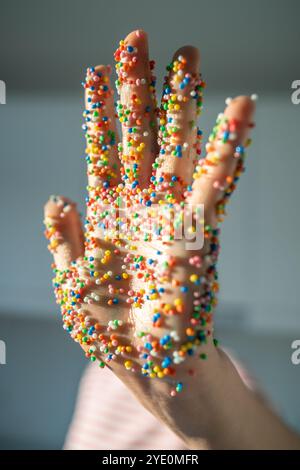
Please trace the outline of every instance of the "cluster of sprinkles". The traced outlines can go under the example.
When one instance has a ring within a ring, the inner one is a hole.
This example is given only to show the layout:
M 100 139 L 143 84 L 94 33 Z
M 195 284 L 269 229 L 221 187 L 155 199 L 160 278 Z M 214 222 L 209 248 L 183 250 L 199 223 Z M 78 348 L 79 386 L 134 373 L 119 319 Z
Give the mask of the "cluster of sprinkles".
M 197 125 L 197 120 L 202 108 L 202 97 L 205 84 L 198 72 L 193 73 L 188 71 L 189 65 L 184 55 L 179 55 L 166 67 L 167 73 L 164 80 L 162 100 L 158 118 L 158 136 L 159 152 L 153 164 L 153 170 L 148 191 L 151 197 L 146 195 L 139 200 L 143 205 L 150 206 L 155 202 L 159 207 L 159 215 L 154 217 L 158 225 L 157 229 L 162 237 L 168 236 L 168 241 L 173 242 L 176 229 L 181 223 L 186 204 L 185 199 L 193 188 L 185 181 L 183 175 L 179 172 L 171 174 L 165 170 L 164 163 L 166 156 L 170 156 L 176 160 L 191 160 L 191 166 L 195 165 L 201 154 L 201 143 L 202 133 Z M 187 139 L 184 132 L 187 123 L 182 118 L 183 112 L 188 118 L 189 136 L 194 136 Z M 173 224 L 168 223 L 170 216 L 173 220 Z M 147 218 L 151 219 L 151 214 L 147 213 Z
M 116 147 L 116 133 L 112 128 L 112 124 L 108 114 L 109 101 L 113 101 L 113 93 L 109 85 L 109 78 L 110 68 L 107 70 L 97 71 L 92 67 L 87 69 L 86 79 L 82 86 L 86 89 L 86 108 L 83 114 L 85 122 L 82 127 L 85 132 L 86 144 L 86 152 L 87 172 L 90 179 L 93 178 L 94 184 L 87 188 L 92 198 L 95 199 L 100 198 L 105 199 L 112 195 L 108 188 L 115 186 L 113 184 L 117 176 L 117 166 L 116 162 L 112 162 L 113 153 Z
M 234 118 L 229 119 L 221 112 L 218 117 L 215 125 L 206 145 L 206 149 L 207 155 L 205 159 L 199 160 L 193 176 L 194 180 L 211 174 L 213 169 L 220 163 L 222 156 L 222 148 L 224 144 L 236 142 L 240 123 Z M 234 174 L 226 176 L 222 181 L 216 180 L 212 182 L 213 187 L 220 192 L 221 196 L 217 202 L 216 209 L 218 221 L 222 221 L 225 214 L 225 207 L 230 197 L 233 192 L 240 177 L 244 170 L 245 149 L 252 143 L 250 137 L 245 143 L 236 145 L 233 154 L 237 161 L 235 168 Z M 257 100 L 257 94 L 253 94 L 250 98 L 254 101 Z M 232 99 L 228 97 L 225 102 L 228 106 Z M 250 122 L 249 127 L 255 126 Z
M 201 146 L 202 132 L 197 125 L 197 117 L 201 114 L 203 91 L 205 84 L 198 72 L 193 74 L 187 71 L 187 60 L 181 54 L 180 56 L 167 66 L 168 75 L 166 75 L 163 90 L 162 103 L 160 108 L 158 141 L 160 146 L 159 154 L 153 166 L 155 170 L 158 170 L 159 178 L 152 177 L 152 183 L 156 190 L 164 193 L 165 200 L 169 203 L 174 201 L 174 185 L 180 186 L 180 193 L 186 196 L 187 192 L 191 191 L 191 187 L 183 179 L 181 175 L 170 175 L 169 173 L 159 171 L 166 155 L 170 155 L 179 159 L 191 159 L 193 167 L 201 154 Z M 189 122 L 189 133 L 194 132 L 195 138 L 190 142 L 182 140 L 182 127 L 187 125 L 181 120 L 182 110 L 186 106 L 190 106 L 191 110 L 190 114 L 192 118 Z
M 87 217 L 85 223 L 85 256 L 77 259 L 66 269 L 54 268 L 54 288 L 57 301 L 61 309 L 64 328 L 74 340 L 83 346 L 87 357 L 102 368 L 114 361 L 122 363 L 126 370 L 151 378 L 167 380 L 170 384 L 170 395 L 174 396 L 182 391 L 184 383 L 177 379 L 177 368 L 191 355 L 205 361 L 206 356 L 201 347 L 213 333 L 212 316 L 217 303 L 218 277 L 216 267 L 219 251 L 219 229 L 205 224 L 204 231 L 205 246 L 201 252 L 191 254 L 187 261 L 187 277 L 184 282 L 178 277 L 178 259 L 172 253 L 176 224 L 180 222 L 178 207 L 184 209 L 191 187 L 178 175 L 158 174 L 166 154 L 177 158 L 192 158 L 196 163 L 194 179 L 206 177 L 214 166 L 219 164 L 222 144 L 236 141 L 239 123 L 220 114 L 207 145 L 208 158 L 199 160 L 202 134 L 193 120 L 191 124 L 195 136 L 194 143 L 182 141 L 180 115 L 182 106 L 193 106 L 195 117 L 200 113 L 204 83 L 199 74 L 187 73 L 187 60 L 181 55 L 166 68 L 169 74 L 165 81 L 161 109 L 157 111 L 155 93 L 154 62 L 149 62 L 149 75 L 131 80 L 131 73 L 138 64 L 138 52 L 136 47 L 122 40 L 115 54 L 118 78 L 116 84 L 121 98 L 124 86 L 129 90 L 129 98 L 125 104 L 122 99 L 116 103 L 117 114 L 126 132 L 126 139 L 121 145 L 117 143 L 116 131 L 108 115 L 113 102 L 113 93 L 109 83 L 110 68 L 88 68 L 84 86 L 86 90 L 86 109 L 84 113 L 84 125 L 88 179 Z M 237 162 L 235 173 L 221 181 L 212 181 L 213 186 L 221 192 L 217 208 L 218 219 L 222 219 L 226 204 L 242 171 L 247 143 L 236 146 L 234 152 Z M 150 183 L 146 189 L 141 187 L 139 181 L 140 166 L 148 146 L 150 129 L 158 127 L 159 152 L 154 164 Z M 54 253 L 61 242 L 58 219 L 46 218 L 46 236 L 49 240 L 49 250 Z M 134 331 L 134 341 L 128 340 L 126 333 L 133 328 L 129 318 L 135 315 L 142 316 L 145 303 L 150 306 L 150 321 L 140 322 L 146 326 Z M 72 207 L 60 198 L 55 196 L 51 199 L 61 208 L 60 217 L 65 217 Z M 152 100 L 145 107 L 136 90 L 147 86 Z M 158 219 L 154 233 L 143 229 L 150 217 Z M 94 306 L 102 307 L 104 321 L 96 321 L 92 313 Z M 168 252 L 162 250 L 164 243 L 154 244 L 155 237 L 167 235 Z M 168 327 L 177 316 L 185 326 L 179 331 Z M 120 209 L 121 205 L 131 210 L 129 227 Z M 173 191 L 176 184 L 180 185 L 183 196 L 179 201 Z M 171 228 L 168 217 L 170 211 L 175 216 Z M 122 164 L 120 180 L 118 174 L 118 156 Z M 166 293 L 173 291 L 171 300 L 166 301 Z M 160 208 L 158 216 L 154 205 Z M 100 238 L 101 229 L 106 234 Z

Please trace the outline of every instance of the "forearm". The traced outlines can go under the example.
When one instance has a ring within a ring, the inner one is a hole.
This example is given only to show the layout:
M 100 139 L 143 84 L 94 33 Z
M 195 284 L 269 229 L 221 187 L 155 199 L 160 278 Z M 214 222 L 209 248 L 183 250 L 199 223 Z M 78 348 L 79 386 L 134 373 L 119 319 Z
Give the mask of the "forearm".
M 143 397 L 142 404 L 160 420 L 174 431 L 190 449 L 300 449 L 300 438 L 284 424 L 281 420 L 259 396 L 255 391 L 249 389 L 243 382 L 231 361 L 220 349 L 210 350 L 207 361 L 201 361 L 191 358 L 191 362 L 194 371 L 193 375 L 183 372 L 186 385 L 185 390 L 174 398 L 169 395 L 169 388 L 164 382 L 155 380 L 142 381 L 133 377 L 130 384 L 126 383 L 139 400 Z

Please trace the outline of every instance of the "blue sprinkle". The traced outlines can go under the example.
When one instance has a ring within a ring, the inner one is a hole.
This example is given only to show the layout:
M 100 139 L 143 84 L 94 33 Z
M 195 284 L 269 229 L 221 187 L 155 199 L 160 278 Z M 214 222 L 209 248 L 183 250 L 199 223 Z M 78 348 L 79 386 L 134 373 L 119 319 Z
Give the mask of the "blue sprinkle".
M 171 358 L 170 357 L 166 357 L 162 362 L 161 365 L 163 368 L 167 368 L 172 362 Z
M 235 150 L 236 150 L 237 153 L 243 154 L 244 152 L 244 147 L 240 145 L 238 146 L 237 146 Z

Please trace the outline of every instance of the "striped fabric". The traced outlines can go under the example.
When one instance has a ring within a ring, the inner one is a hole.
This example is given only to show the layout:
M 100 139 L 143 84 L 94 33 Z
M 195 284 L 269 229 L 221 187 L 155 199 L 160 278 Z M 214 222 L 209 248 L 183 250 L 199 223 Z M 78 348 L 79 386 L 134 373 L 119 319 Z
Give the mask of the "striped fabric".
M 99 370 L 97 364 L 90 364 L 82 377 L 75 411 L 70 428 L 67 435 L 64 447 L 67 450 L 103 450 L 130 449 L 134 450 L 145 449 L 149 450 L 182 449 L 186 448 L 178 437 L 149 413 L 134 397 L 121 381 L 108 369 Z

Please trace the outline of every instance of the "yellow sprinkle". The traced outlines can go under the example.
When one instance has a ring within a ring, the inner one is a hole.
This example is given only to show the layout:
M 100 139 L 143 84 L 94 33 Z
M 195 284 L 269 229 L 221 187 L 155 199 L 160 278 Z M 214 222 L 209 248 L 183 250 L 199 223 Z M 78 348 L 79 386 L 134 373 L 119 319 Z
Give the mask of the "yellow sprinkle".
M 149 297 L 150 300 L 156 300 L 158 298 L 158 294 L 156 293 L 155 293 L 150 296 Z

